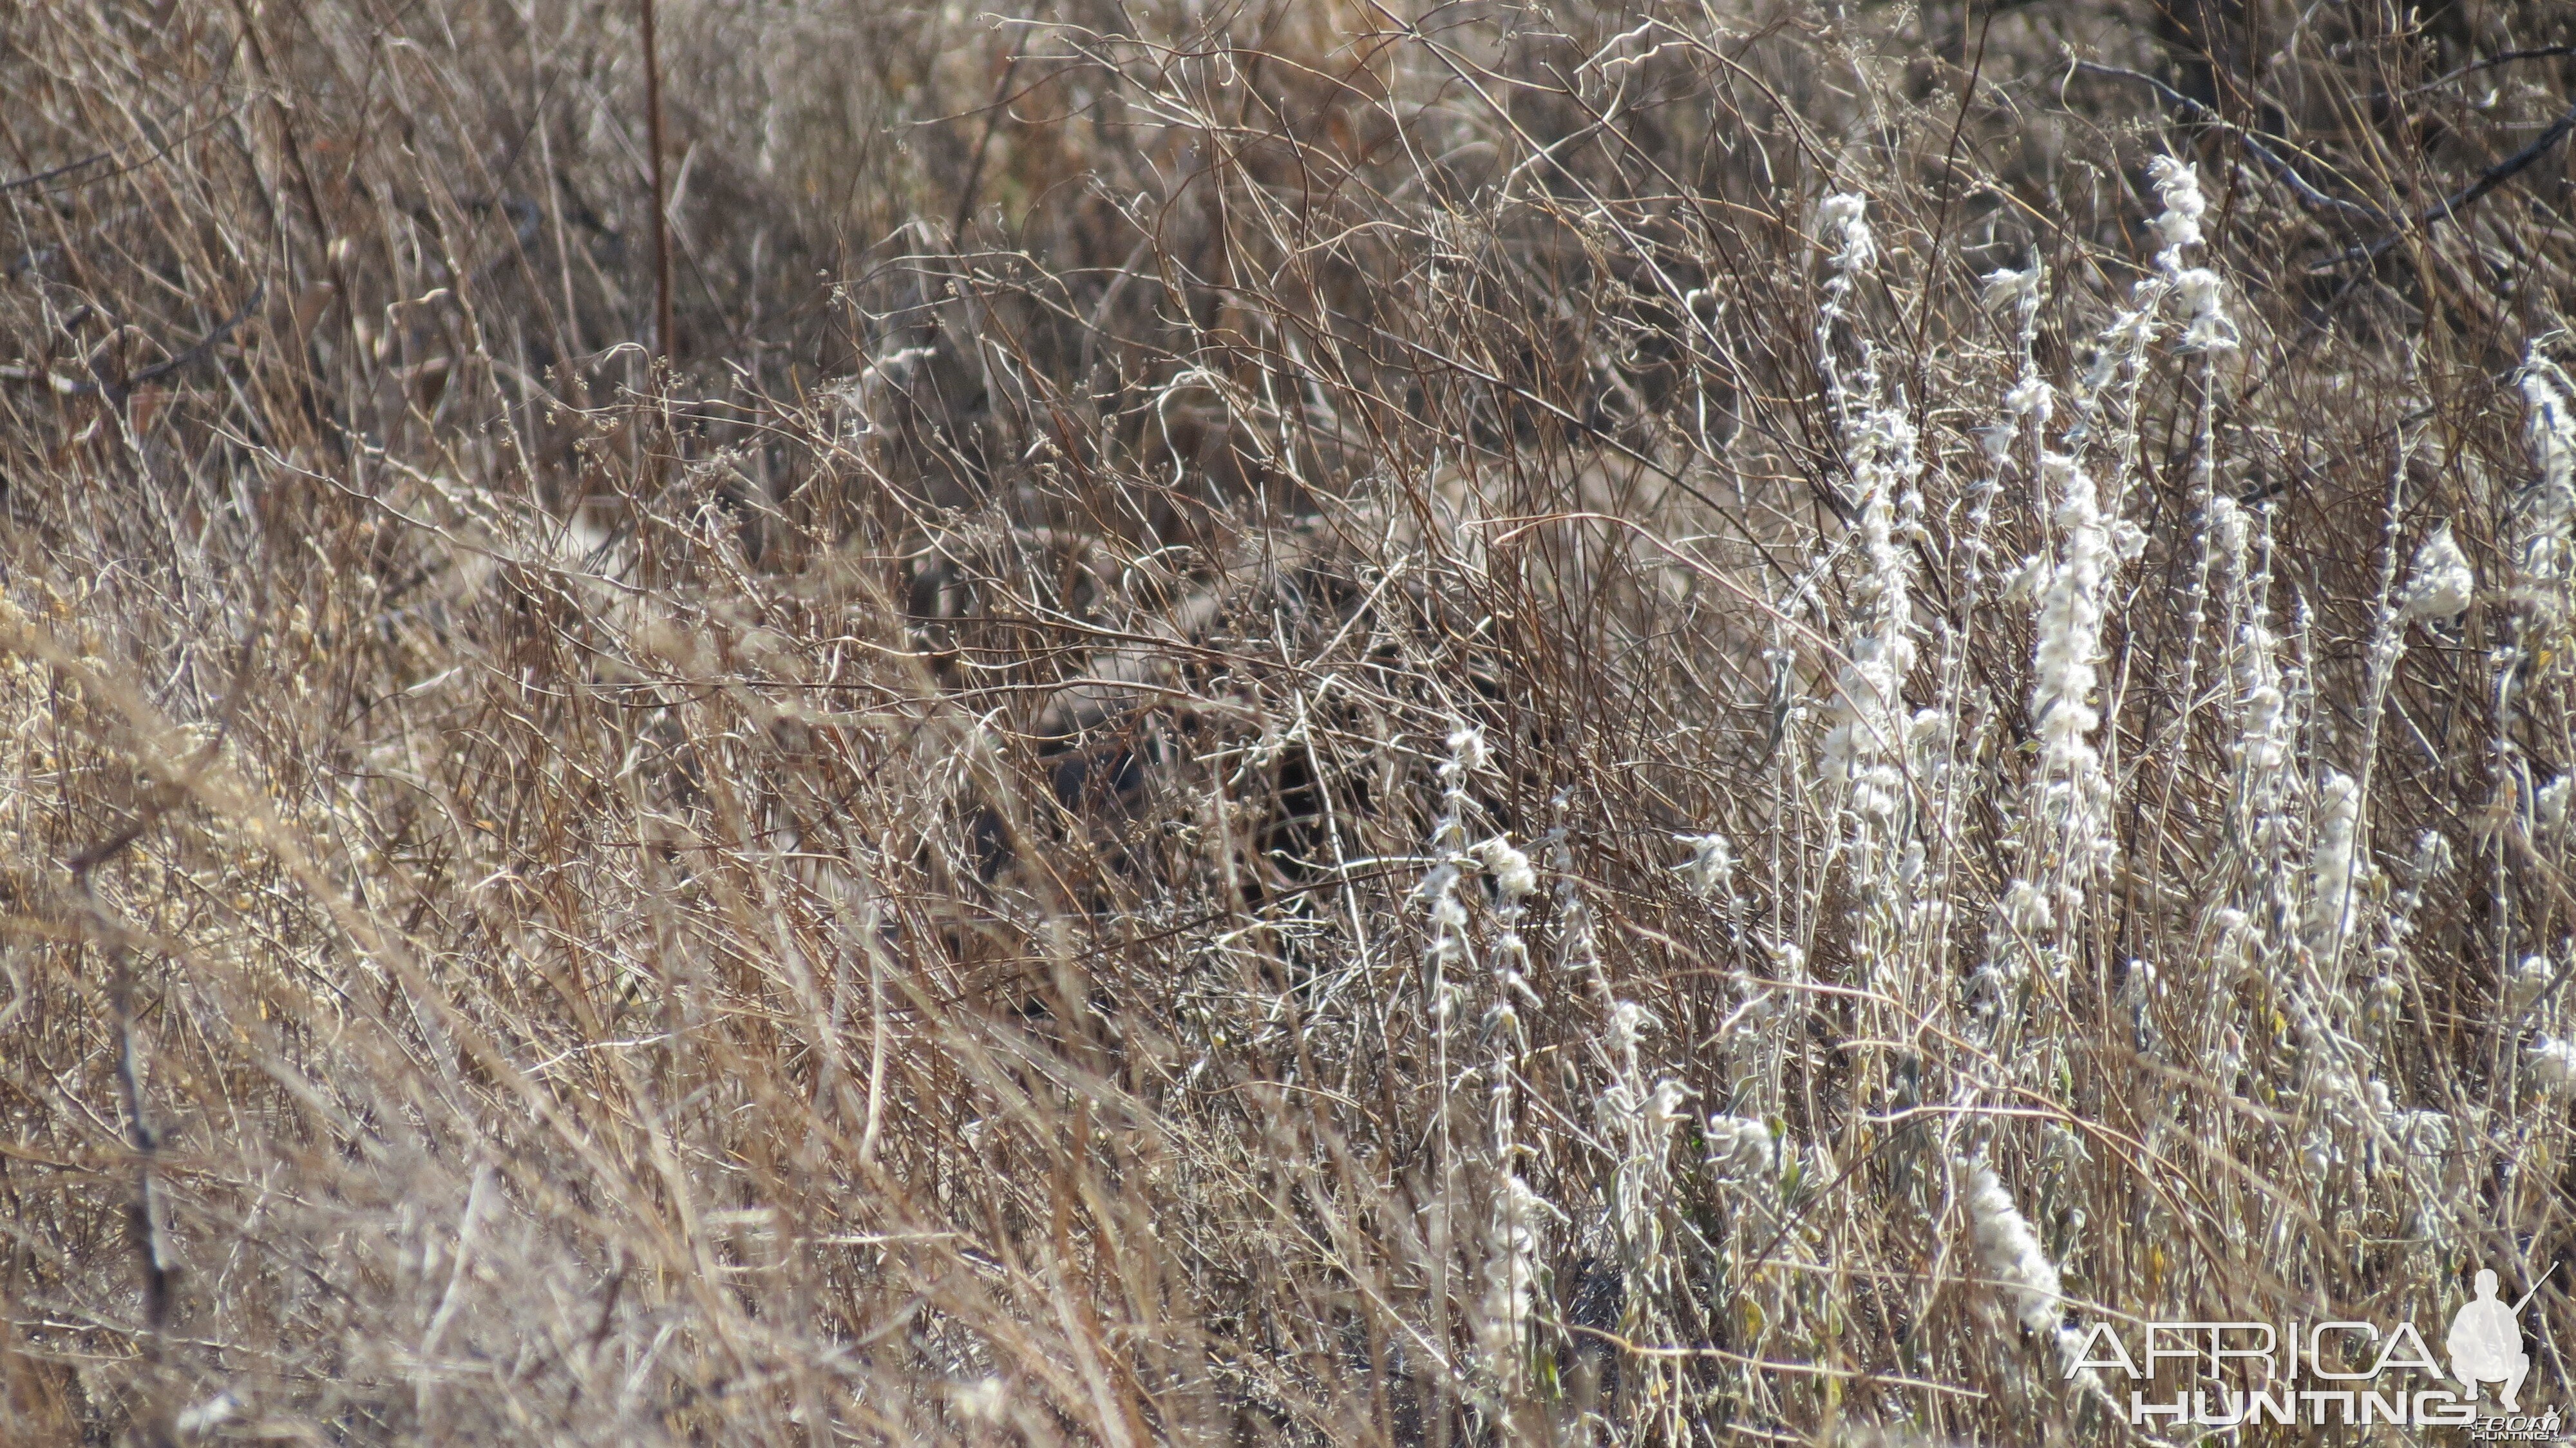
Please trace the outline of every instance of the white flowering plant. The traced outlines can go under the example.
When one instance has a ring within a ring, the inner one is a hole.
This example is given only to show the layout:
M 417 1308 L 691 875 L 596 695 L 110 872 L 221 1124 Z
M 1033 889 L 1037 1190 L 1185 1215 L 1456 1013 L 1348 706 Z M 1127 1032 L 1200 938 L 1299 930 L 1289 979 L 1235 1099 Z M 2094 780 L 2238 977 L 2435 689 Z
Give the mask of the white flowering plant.
M 2232 1379 L 2145 1426 L 2105 1342 L 2145 1323 L 2413 1323 L 2429 1345 L 2486 1268 L 2530 1347 L 2526 1400 L 2563 1410 L 2576 1220 L 2576 286 L 2564 16 L 2530 0 L 2433 7 L 2403 25 L 2359 6 L 1873 5 L 1225 6 L 310 0 L 293 6 L 18 5 L 0 32 L 0 1443 L 1143 1444 L 1626 1445 L 2180 1442 L 2241 1398 Z M 2401 1363 L 2406 1435 L 2449 1379 Z

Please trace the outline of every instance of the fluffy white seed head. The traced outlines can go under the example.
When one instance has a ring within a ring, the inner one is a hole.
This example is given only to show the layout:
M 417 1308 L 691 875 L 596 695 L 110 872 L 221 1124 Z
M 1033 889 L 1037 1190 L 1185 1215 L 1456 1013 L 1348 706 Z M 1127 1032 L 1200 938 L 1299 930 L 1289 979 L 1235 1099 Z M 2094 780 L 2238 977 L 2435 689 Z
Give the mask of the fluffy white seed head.
M 1743 1181 L 1757 1179 L 1770 1173 L 1775 1159 L 1774 1143 L 1767 1124 L 1753 1117 L 1718 1115 L 1710 1118 L 1706 1138 L 1709 1162 L 1713 1172 L 1724 1180 Z
M 2566 372 L 2534 351 L 2521 373 L 2521 386 L 2525 397 L 2527 435 L 2538 473 L 2537 483 L 2544 488 L 2576 491 L 2576 402 Z
M 1614 1057 L 1623 1058 L 1636 1050 L 1647 1033 L 1659 1024 L 1656 1017 L 1644 1007 L 1632 1001 L 1619 1000 L 1613 1002 L 1605 1026 L 1604 1044 Z
M 2010 268 L 2000 268 L 1983 276 L 1983 300 L 1986 305 L 2000 309 L 2016 309 L 2037 303 L 2040 295 L 2043 268 L 2035 261 L 2031 267 L 2017 271 Z
M 2158 156 L 2149 162 L 2149 174 L 2163 211 L 2150 223 L 2162 243 L 2161 252 L 2168 256 L 2203 240 L 2201 221 L 2207 209 L 2194 166 L 2173 156 Z
M 1447 737 L 1445 743 L 1451 757 L 1442 770 L 1443 777 L 1453 781 L 1462 776 L 1482 771 L 1487 767 L 1490 757 L 1482 729 L 1473 726 L 1463 725 Z
M 1529 857 L 1501 835 L 1473 846 L 1473 852 L 1492 879 L 1501 903 L 1514 906 L 1537 889 L 1537 879 Z
M 2006 392 L 2004 402 L 2005 409 L 2018 418 L 2030 418 L 2036 425 L 2046 426 L 2053 411 L 2054 389 L 2045 381 L 2033 376 L 2022 379 Z
M 180 1437 L 186 1439 L 208 1436 L 239 1415 L 243 1405 L 235 1393 L 227 1389 L 182 1410 L 174 1417 L 173 1426 Z
M 1536 1287 L 1544 1218 L 1559 1214 L 1516 1173 L 1502 1180 L 1493 1201 L 1486 1242 L 1485 1291 L 1476 1327 L 1489 1370 L 1507 1380 L 1517 1377 Z
M 2389 1135 L 2419 1165 L 2431 1172 L 2438 1173 L 2453 1139 L 2453 1122 L 2449 1116 L 2437 1110 L 2392 1108 L 2382 1113 Z M 2382 1083 L 2374 1081 L 2373 1086 L 2385 1091 Z
M 2054 914 L 2047 893 L 2031 880 L 2016 878 L 2009 883 L 2000 906 L 2003 923 L 2014 932 L 2034 938 L 2045 936 L 2053 926 Z
M 2238 332 L 2224 310 L 2224 283 L 2217 271 L 2197 267 L 2180 270 L 2173 276 L 2177 297 L 2189 319 L 2180 345 L 2184 351 L 2209 352 L 2229 350 L 2238 346 Z
M 2115 533 L 2100 507 L 2094 482 L 2071 458 L 2052 453 L 2042 462 L 2061 501 L 2056 516 L 2065 538 L 2062 554 L 2048 576 L 2037 625 L 2031 711 L 2041 743 L 2035 811 L 2045 817 L 2070 858 L 2084 864 L 2106 863 L 2112 846 L 2109 825 L 2110 786 L 2091 737 L 2100 722 L 2094 699 L 2116 548 Z
M 2310 866 L 2305 921 L 2312 947 L 2322 955 L 2334 949 L 2351 932 L 2359 885 L 2368 868 L 2359 836 L 2362 802 L 2358 785 L 2348 776 L 2330 772 L 2319 789 L 2316 843 Z
M 1836 248 L 1829 262 L 1835 270 L 1847 275 L 1867 270 L 1874 264 L 1877 255 L 1873 236 L 1866 221 L 1867 199 L 1856 194 L 1842 193 L 1826 197 L 1820 209 L 1820 230 L 1824 244 Z
M 1693 1093 L 1677 1079 L 1666 1077 L 1659 1079 L 1647 1098 L 1645 1105 L 1645 1123 L 1652 1139 L 1660 1143 L 1681 1119 L 1688 1100 Z
M 2453 537 L 2451 525 L 2445 521 L 2416 552 L 2404 610 L 2409 617 L 2443 620 L 2455 619 L 2469 607 L 2475 591 L 2475 575 L 2465 555 Z
M 1973 1166 L 1968 1203 L 1977 1249 L 1988 1272 L 2004 1284 L 2005 1294 L 2022 1325 L 2032 1332 L 2051 1332 L 2058 1328 L 2062 1312 L 2062 1289 L 2060 1273 L 1989 1163 L 1981 1159 Z
M 2298 721 L 2287 691 L 2278 656 L 2278 642 L 2264 623 L 2249 620 L 2240 631 L 2240 642 L 2237 750 L 2249 805 L 2266 809 L 2285 778 Z
M 2521 384 L 2525 399 L 2527 436 L 2537 474 L 2521 503 L 2520 577 L 2523 584 L 2543 586 L 2536 599 L 2549 599 L 2548 586 L 2564 583 L 2576 570 L 2576 387 L 2563 369 L 2534 350 L 2522 370 Z M 2547 606 L 2553 612 L 2565 605 L 2558 601 Z
M 972 1382 L 954 1385 L 949 1390 L 952 1404 L 960 1416 L 971 1422 L 1000 1423 L 1007 1419 L 1009 1410 L 1009 1395 L 1005 1381 L 1000 1376 L 988 1376 Z
M 1891 824 L 1903 793 L 1902 775 L 1890 765 L 1903 744 L 1902 689 L 1915 664 L 1914 612 L 1910 597 L 1914 558 L 1903 541 L 1904 520 L 1919 513 L 1921 500 L 1911 489 L 1918 471 L 1916 430 L 1897 408 L 1872 408 L 1849 438 L 1852 465 L 1863 494 L 1856 527 L 1858 552 L 1865 566 L 1849 588 L 1850 611 L 1839 640 L 1846 660 L 1827 705 L 1828 729 L 1821 749 L 1826 777 L 1852 786 L 1850 798 L 1860 832 L 1873 841 Z
M 1707 897 L 1720 897 L 1731 894 L 1736 861 L 1729 838 L 1719 832 L 1695 836 L 1685 835 L 1676 838 L 1692 850 L 1692 858 L 1677 868 L 1696 892 Z
M 2052 570 L 2049 560 L 2042 556 L 2034 555 L 2025 558 L 2007 573 L 2001 599 L 2008 603 L 2026 603 L 2036 599 L 2047 584 Z
M 2534 797 L 2534 822 L 2542 832 L 2558 831 L 2567 824 L 2571 799 L 2571 781 L 2576 781 L 2576 775 L 2562 775 L 2536 789 Z
M 2533 1079 L 2544 1089 L 2554 1093 L 2565 1093 L 2576 1088 L 2576 1042 L 2549 1036 L 2541 1036 L 2527 1048 L 2526 1056 Z

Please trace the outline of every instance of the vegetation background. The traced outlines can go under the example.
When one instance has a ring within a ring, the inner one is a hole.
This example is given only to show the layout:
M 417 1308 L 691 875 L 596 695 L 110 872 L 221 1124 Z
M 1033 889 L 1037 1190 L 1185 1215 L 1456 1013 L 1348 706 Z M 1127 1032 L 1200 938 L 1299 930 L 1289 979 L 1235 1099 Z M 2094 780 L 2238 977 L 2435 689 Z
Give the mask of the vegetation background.
M 0 10 L 0 1429 L 8 1443 L 2122 1442 L 2127 1384 L 2068 1374 L 2068 1329 L 2154 1318 L 2445 1320 L 2479 1266 L 2531 1299 L 2532 1403 L 2570 1407 L 2570 857 L 2576 28 L 2545 0 L 1929 4 L 1060 0 L 1018 15 L 877 0 L 344 0 L 30 4 Z

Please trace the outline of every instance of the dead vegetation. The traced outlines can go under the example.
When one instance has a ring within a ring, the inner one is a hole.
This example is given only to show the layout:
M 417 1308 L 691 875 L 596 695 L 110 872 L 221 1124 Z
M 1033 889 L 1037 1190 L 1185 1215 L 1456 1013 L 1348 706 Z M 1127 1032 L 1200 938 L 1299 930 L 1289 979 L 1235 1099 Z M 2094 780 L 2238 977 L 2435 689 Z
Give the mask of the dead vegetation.
M 2553 5 L 1461 6 L 1061 6 L 1012 17 L 848 0 L 659 3 L 671 356 L 659 341 L 643 49 L 628 5 L 27 6 L 0 29 L 0 1437 L 12 1442 L 2099 1442 L 2136 1432 L 2063 1364 L 2056 1333 L 2107 1318 L 2440 1318 L 2482 1265 L 2535 1296 L 2535 1393 L 2565 1407 L 2569 1241 L 2571 667 L 2574 36 Z

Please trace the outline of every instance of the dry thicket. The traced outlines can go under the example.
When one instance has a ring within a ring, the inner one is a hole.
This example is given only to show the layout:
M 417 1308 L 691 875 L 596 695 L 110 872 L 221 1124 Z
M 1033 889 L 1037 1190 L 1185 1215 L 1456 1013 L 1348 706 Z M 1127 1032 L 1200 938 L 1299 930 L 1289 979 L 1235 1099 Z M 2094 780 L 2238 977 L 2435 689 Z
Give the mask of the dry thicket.
M 604 0 L 37 3 L 0 23 L 0 1439 L 15 1442 L 2070 1442 L 2134 1436 L 2062 1355 L 2069 1326 L 2150 1318 L 2439 1320 L 2480 1265 L 2537 1294 L 2535 1399 L 2565 1406 L 2568 1254 L 2576 416 L 2569 18 L 2545 0 L 1818 5 L 1051 2 L 1022 17 L 860 0 L 662 0 L 657 18 L 667 226 L 655 223 L 638 7 Z

